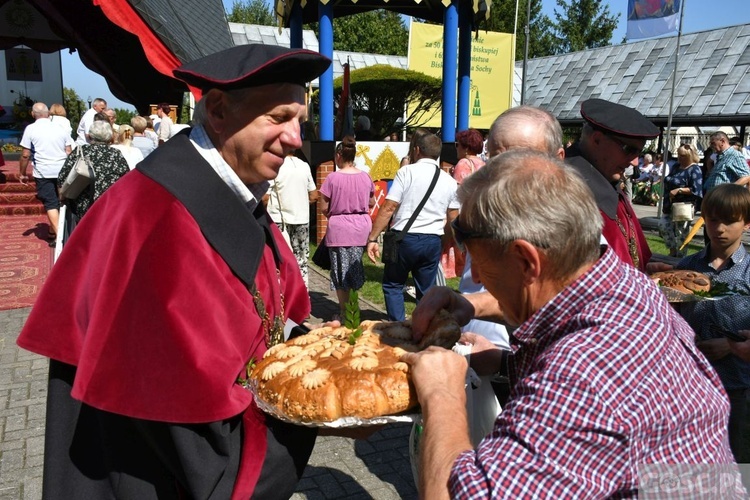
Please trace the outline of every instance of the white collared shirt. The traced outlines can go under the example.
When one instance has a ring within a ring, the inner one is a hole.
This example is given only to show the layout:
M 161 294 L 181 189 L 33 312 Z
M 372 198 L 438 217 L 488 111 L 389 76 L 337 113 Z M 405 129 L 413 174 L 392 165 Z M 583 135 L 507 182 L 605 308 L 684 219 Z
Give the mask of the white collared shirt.
M 400 168 L 397 172 L 386 198 L 400 204 L 393 218 L 393 230 L 403 230 L 412 214 L 427 192 L 433 178 L 435 171 L 439 166 L 436 160 L 423 158 L 414 163 Z M 446 173 L 440 170 L 438 180 L 431 195 L 426 202 L 409 231 L 411 233 L 443 235 L 447 210 L 460 208 L 456 195 L 457 187 L 456 181 Z
M 229 166 L 215 147 L 201 125 L 194 126 L 190 133 L 190 141 L 197 151 L 203 157 L 219 176 L 251 211 L 254 211 L 259 201 L 266 192 L 270 183 L 266 181 L 256 184 L 248 185 L 244 184 L 234 170 Z

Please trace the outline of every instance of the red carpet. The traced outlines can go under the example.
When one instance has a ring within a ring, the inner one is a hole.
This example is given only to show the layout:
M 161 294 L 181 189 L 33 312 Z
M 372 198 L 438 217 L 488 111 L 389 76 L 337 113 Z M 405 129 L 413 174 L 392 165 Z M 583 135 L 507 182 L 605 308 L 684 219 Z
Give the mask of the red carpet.
M 53 249 L 49 247 L 46 239 L 48 234 L 48 225 L 46 216 L 20 216 L 0 217 L 0 310 L 28 307 L 33 304 L 49 272 L 52 263 Z

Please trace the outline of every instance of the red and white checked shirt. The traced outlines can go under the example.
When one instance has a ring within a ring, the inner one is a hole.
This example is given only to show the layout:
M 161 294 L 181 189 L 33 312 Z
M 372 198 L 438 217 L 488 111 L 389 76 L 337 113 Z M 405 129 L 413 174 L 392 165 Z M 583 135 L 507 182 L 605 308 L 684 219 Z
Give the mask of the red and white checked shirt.
M 453 498 L 577 498 L 629 497 L 637 495 L 637 465 L 647 463 L 690 464 L 734 462 L 727 440 L 728 402 L 718 377 L 702 354 L 694 347 L 694 332 L 666 301 L 657 286 L 645 274 L 621 262 L 609 248 L 595 266 L 551 300 L 512 334 L 513 353 L 510 363 L 512 389 L 509 402 L 496 421 L 494 429 L 474 450 L 460 454 L 453 466 L 448 484 Z

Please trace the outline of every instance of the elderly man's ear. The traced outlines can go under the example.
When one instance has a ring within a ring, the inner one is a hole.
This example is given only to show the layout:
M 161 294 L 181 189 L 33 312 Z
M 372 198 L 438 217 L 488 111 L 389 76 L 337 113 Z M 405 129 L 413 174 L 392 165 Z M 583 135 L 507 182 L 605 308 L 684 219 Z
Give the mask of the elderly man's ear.
M 541 271 L 543 256 L 536 247 L 527 241 L 523 240 L 514 240 L 509 245 L 507 252 L 512 258 L 517 269 L 522 273 L 522 277 L 524 284 L 531 284 L 538 280 L 539 276 L 541 275 Z
M 206 112 L 208 124 L 213 131 L 220 134 L 224 129 L 224 125 L 227 111 L 227 95 L 223 92 L 217 89 L 211 89 L 201 98 L 205 100 Z

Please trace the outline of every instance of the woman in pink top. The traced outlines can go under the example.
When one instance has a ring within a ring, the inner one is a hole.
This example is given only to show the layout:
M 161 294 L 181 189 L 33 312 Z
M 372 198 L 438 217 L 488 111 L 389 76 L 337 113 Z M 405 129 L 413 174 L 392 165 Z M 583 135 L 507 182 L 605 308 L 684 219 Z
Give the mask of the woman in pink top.
M 483 138 L 480 132 L 475 129 L 467 129 L 456 134 L 456 147 L 459 160 L 453 169 L 452 174 L 453 177 L 460 185 L 464 178 L 470 175 L 486 164 L 479 156 L 482 152 L 483 148 Z
M 459 160 L 453 168 L 451 174 L 458 184 L 462 183 L 464 179 L 486 164 L 479 155 L 483 150 L 483 138 L 481 134 L 478 130 L 472 128 L 456 133 L 456 147 Z M 465 263 L 465 257 L 462 251 L 453 244 L 453 248 L 455 260 L 454 270 L 457 277 L 463 274 Z M 445 269 L 447 276 L 451 276 L 450 269 Z M 445 250 L 444 255 L 450 251 Z M 449 254 L 448 256 L 448 262 L 450 262 Z
M 369 210 L 374 204 L 374 185 L 368 174 L 355 167 L 354 163 L 356 144 L 353 137 L 347 136 L 336 146 L 335 161 L 338 170 L 328 175 L 319 191 L 322 196 L 322 210 L 328 219 L 328 227 L 325 238 L 329 250 L 331 262 L 331 289 L 336 291 L 342 318 L 349 298 L 349 290 L 357 290 L 363 286 L 365 279 L 362 258 L 372 224 Z

